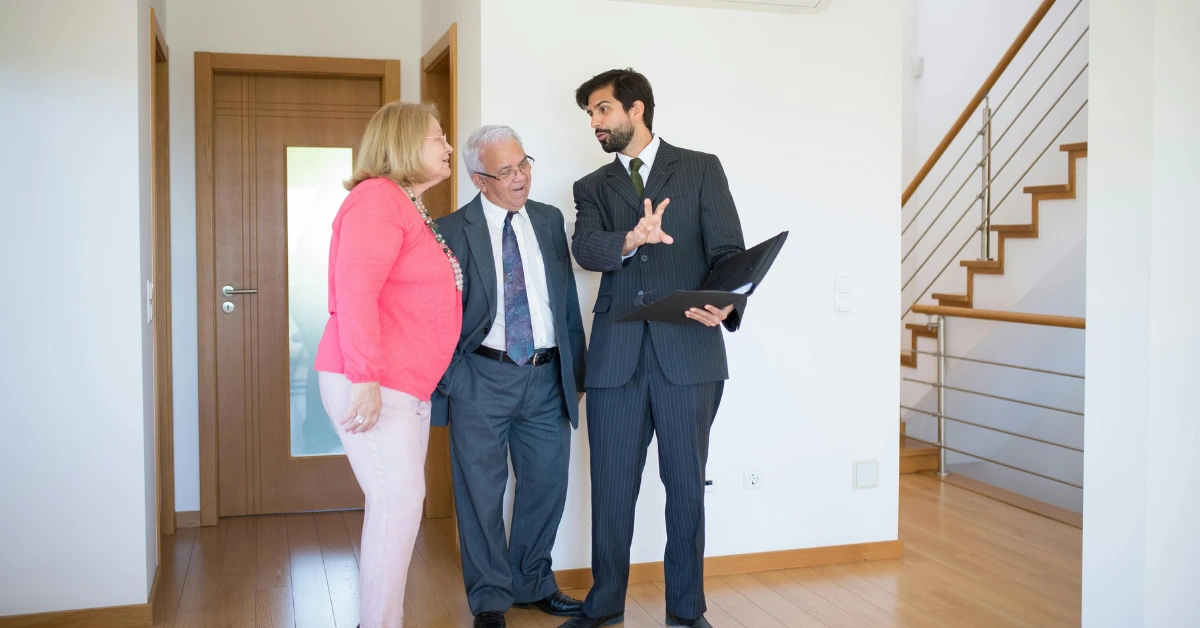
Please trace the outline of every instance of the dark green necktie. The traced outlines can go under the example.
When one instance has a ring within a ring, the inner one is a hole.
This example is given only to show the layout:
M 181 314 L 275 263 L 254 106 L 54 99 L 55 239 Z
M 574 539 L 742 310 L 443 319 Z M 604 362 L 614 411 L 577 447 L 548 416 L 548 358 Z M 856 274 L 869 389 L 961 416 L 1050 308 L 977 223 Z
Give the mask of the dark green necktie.
M 630 163 L 630 175 L 635 191 L 640 199 L 644 193 L 644 183 L 640 171 L 640 167 L 644 162 L 639 158 L 633 158 Z

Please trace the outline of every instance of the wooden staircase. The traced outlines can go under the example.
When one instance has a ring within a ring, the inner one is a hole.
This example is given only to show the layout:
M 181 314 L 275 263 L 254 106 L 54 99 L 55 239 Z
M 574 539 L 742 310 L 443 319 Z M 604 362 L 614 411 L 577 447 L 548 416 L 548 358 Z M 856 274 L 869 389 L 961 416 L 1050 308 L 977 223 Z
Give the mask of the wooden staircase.
M 938 469 L 938 448 L 906 437 L 906 421 L 900 421 L 900 474 L 913 473 Z
M 1052 200 L 1074 199 L 1077 195 L 1077 159 L 1087 158 L 1087 142 L 1060 145 L 1060 150 L 1068 154 L 1068 184 L 1026 186 L 1022 191 L 1031 195 L 1031 221 L 1026 224 L 992 224 L 990 230 L 997 234 L 996 260 L 961 260 L 959 265 L 967 269 L 966 294 L 932 293 L 932 297 L 942 306 L 973 308 L 974 280 L 976 274 L 1003 275 L 1004 269 L 1006 240 L 1012 238 L 1037 238 L 1039 233 L 1039 206 L 1041 201 Z M 911 332 L 909 349 L 902 349 L 900 353 L 900 364 L 906 367 L 917 367 L 917 343 L 919 337 L 937 338 L 937 331 L 921 324 L 909 323 L 904 327 Z

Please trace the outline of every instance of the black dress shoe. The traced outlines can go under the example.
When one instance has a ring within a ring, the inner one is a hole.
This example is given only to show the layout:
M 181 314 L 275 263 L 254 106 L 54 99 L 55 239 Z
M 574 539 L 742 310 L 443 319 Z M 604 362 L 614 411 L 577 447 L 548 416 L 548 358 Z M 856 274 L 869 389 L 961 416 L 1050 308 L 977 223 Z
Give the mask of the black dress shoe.
M 572 618 L 558 628 L 598 628 L 605 626 L 620 624 L 624 622 L 623 612 L 618 614 L 595 618 L 587 616 L 581 613 Z
M 513 605 L 519 608 L 527 608 L 534 607 L 548 614 L 558 616 L 573 616 L 578 614 L 582 611 L 583 602 L 566 595 L 560 591 L 559 590 L 540 600 L 530 603 L 517 603 Z
M 684 626 L 694 628 L 712 628 L 712 626 L 702 615 L 697 619 L 689 619 L 681 618 L 667 611 L 667 626 Z
M 475 616 L 473 624 L 474 628 L 505 628 L 506 624 L 504 613 L 497 611 L 485 611 Z

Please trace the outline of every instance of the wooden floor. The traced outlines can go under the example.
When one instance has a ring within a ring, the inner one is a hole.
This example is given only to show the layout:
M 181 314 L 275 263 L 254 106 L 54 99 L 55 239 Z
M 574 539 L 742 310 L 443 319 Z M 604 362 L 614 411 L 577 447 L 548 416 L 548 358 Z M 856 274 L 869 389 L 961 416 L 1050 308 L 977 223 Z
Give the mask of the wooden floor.
M 708 620 L 716 627 L 1009 626 L 1078 626 L 1080 622 L 1081 579 L 1081 531 L 923 475 L 901 476 L 899 537 L 905 541 L 904 559 L 707 578 Z M 362 512 L 221 520 L 220 527 L 182 530 L 166 543 L 155 610 L 156 626 L 317 627 L 354 627 L 357 622 L 357 565 Z M 471 626 L 449 520 L 436 520 L 423 526 L 410 571 L 406 603 L 406 626 L 421 628 Z M 665 624 L 663 583 L 632 585 L 626 604 L 626 627 L 656 627 Z M 526 610 L 513 609 L 507 615 L 509 626 L 553 628 L 562 620 Z M 585 590 L 567 591 L 580 598 Z

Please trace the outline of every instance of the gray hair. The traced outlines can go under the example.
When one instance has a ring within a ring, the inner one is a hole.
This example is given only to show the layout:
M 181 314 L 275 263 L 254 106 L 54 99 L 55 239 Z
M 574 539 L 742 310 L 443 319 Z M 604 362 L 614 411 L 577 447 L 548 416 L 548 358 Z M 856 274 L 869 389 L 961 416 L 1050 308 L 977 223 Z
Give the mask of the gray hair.
M 463 153 L 463 159 L 470 175 L 485 172 L 481 157 L 482 152 L 484 148 L 513 140 L 523 146 L 521 139 L 515 130 L 510 127 L 502 125 L 486 125 L 473 132 L 467 140 Z

